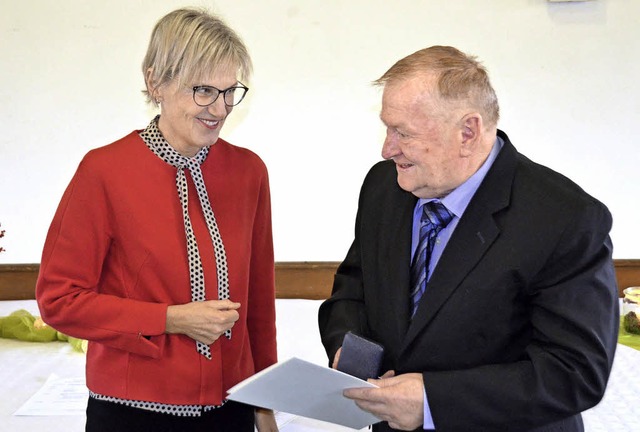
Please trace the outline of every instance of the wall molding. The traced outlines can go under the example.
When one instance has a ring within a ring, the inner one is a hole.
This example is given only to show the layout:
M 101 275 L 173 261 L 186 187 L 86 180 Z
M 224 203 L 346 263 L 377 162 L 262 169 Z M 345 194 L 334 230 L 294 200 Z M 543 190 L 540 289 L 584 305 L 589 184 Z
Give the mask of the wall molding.
M 323 299 L 329 297 L 333 281 L 333 276 L 340 262 L 277 262 L 275 267 L 276 279 L 276 297 L 284 298 Z M 22 300 L 35 298 L 35 286 L 39 269 L 39 264 L 0 264 L 0 300 Z
M 0 266 L 0 300 L 22 300 L 35 298 L 35 285 L 39 269 L 39 264 L 4 264 Z
M 310 262 L 277 262 L 275 266 L 276 272 L 276 298 L 326 299 L 330 295 L 333 282 L 333 277 L 340 262 Z M 35 286 L 40 264 L 0 264 L 0 300 L 22 300 L 35 298 Z M 631 286 L 640 286 L 640 259 L 618 259 L 614 261 L 620 297 L 624 288 Z

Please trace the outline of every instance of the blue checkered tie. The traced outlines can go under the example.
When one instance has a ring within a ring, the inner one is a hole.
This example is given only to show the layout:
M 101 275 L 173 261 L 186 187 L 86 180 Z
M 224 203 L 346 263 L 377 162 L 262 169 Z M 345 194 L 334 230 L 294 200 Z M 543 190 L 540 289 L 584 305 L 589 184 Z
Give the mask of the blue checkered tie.
M 432 201 L 423 205 L 419 241 L 414 257 L 411 269 L 411 283 L 412 291 L 411 295 L 412 307 L 412 317 L 417 309 L 418 303 L 420 299 L 425 291 L 429 272 L 429 263 L 433 249 L 439 232 L 449 224 L 453 216 L 441 202 L 437 201 Z

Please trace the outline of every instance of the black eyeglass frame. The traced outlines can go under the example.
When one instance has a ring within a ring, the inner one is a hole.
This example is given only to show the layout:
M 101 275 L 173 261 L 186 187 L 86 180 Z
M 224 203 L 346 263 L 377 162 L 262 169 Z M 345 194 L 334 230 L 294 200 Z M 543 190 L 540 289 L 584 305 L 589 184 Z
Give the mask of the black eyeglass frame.
M 192 94 L 194 102 L 197 106 L 205 107 L 209 106 L 216 102 L 220 95 L 223 94 L 223 100 L 226 106 L 230 107 L 237 106 L 245 98 L 249 88 L 240 82 L 238 84 L 223 90 L 221 90 L 213 86 L 207 85 L 201 85 L 192 87 L 193 94 Z M 196 97 L 196 92 L 203 88 L 215 90 L 218 92 L 213 101 L 207 104 L 201 104 L 197 102 Z M 243 89 L 244 93 L 240 99 L 234 104 L 228 104 L 226 99 L 228 92 L 237 90 L 235 89 Z

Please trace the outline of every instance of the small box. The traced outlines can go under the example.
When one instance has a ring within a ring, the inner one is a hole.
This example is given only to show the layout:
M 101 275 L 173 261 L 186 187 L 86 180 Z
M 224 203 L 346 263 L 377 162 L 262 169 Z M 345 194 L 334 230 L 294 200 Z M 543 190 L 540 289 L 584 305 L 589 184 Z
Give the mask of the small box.
M 348 331 L 344 338 L 337 366 L 337 370 L 341 371 L 366 381 L 368 378 L 378 378 L 379 376 L 384 353 L 384 349 L 382 345 Z

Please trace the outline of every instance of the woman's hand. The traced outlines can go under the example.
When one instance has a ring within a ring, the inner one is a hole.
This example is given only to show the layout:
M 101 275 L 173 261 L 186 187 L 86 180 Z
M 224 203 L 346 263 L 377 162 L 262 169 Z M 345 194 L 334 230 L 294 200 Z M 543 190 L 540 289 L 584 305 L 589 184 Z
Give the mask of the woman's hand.
M 229 300 L 209 300 L 211 301 L 193 302 L 181 305 L 168 306 L 165 332 L 171 334 L 184 334 L 197 341 L 209 345 L 216 341 L 225 331 L 231 329 L 240 316 L 237 310 L 240 306 L 240 303 L 236 303 Z
M 278 428 L 273 411 L 261 408 L 255 408 L 255 424 L 258 432 L 278 432 Z

